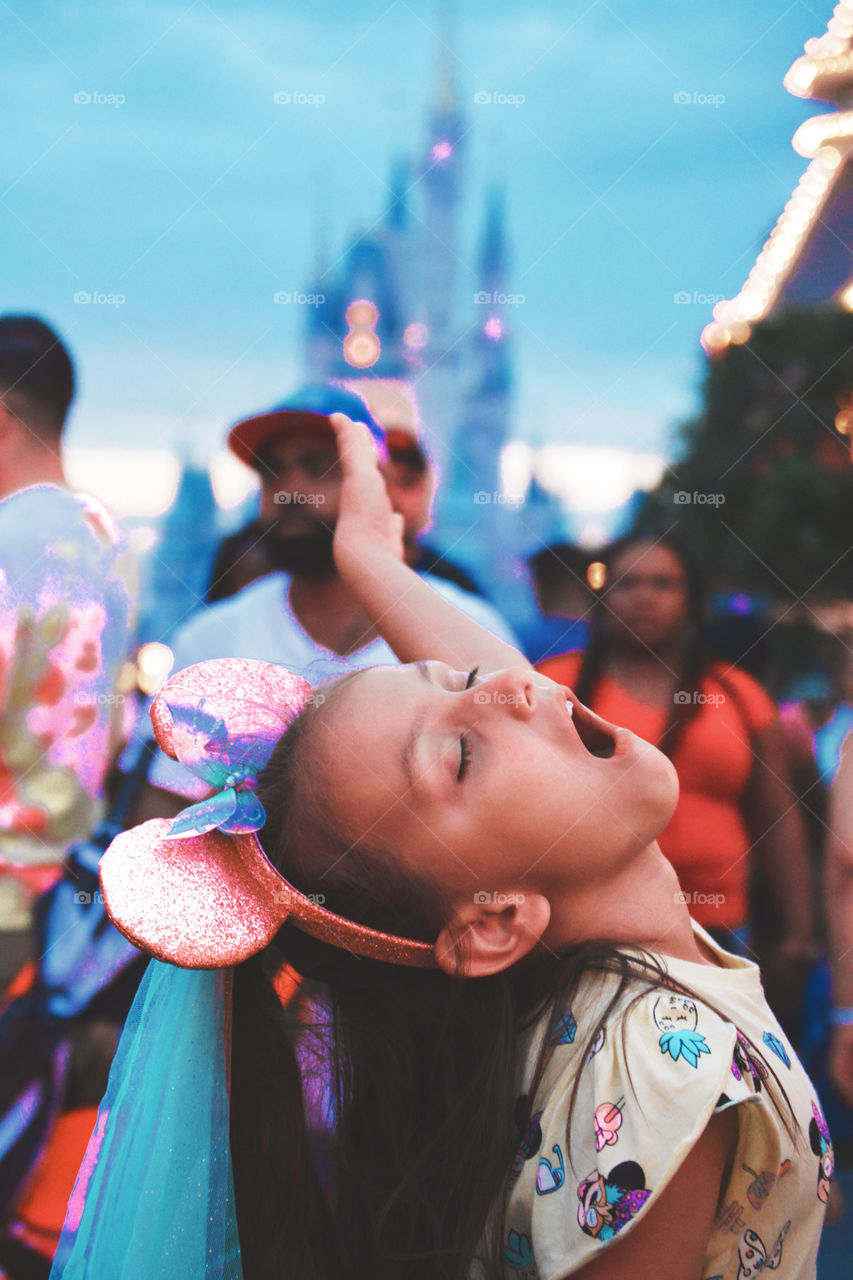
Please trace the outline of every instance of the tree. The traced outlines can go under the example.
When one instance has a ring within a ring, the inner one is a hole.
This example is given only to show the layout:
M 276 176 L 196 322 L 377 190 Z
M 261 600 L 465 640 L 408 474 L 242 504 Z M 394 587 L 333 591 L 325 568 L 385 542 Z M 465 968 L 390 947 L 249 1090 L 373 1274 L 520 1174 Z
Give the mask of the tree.
M 850 434 L 841 434 L 837 422 L 849 432 L 844 403 L 853 403 L 853 315 L 842 310 L 795 310 L 755 326 L 747 343 L 731 346 L 709 362 L 701 413 L 681 428 L 682 452 L 640 514 L 638 525 L 675 523 L 705 564 L 711 581 L 719 589 L 737 588 L 768 594 L 781 603 L 805 599 L 810 603 L 853 596 L 853 471 Z

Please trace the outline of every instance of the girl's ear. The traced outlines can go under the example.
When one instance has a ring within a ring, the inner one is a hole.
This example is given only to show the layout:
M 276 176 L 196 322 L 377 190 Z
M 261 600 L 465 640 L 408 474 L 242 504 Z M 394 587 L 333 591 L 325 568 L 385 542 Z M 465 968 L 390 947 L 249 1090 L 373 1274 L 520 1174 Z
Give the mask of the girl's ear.
M 504 971 L 522 959 L 541 938 L 550 921 L 550 904 L 547 898 L 537 893 L 518 892 L 476 893 L 468 900 L 457 902 L 452 916 L 439 935 L 435 945 L 436 961 L 442 970 L 452 976 L 484 977 Z

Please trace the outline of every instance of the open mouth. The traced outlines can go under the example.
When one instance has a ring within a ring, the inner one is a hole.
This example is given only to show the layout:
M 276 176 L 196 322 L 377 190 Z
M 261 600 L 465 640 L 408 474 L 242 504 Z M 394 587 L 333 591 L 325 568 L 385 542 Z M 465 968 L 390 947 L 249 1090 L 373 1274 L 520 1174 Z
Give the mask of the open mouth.
M 576 730 L 583 745 L 590 754 L 598 758 L 609 759 L 614 755 L 616 743 L 612 730 L 597 716 L 582 704 L 573 699 L 567 703 Z

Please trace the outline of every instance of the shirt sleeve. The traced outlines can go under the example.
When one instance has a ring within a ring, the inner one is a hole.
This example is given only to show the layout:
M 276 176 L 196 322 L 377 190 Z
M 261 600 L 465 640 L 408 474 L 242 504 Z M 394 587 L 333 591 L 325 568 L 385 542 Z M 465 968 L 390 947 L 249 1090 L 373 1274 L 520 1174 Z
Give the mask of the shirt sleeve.
M 665 1187 L 698 1140 L 716 1109 L 754 1099 L 756 1085 L 734 1026 L 697 1001 L 675 991 L 657 990 L 641 997 L 605 1026 L 587 1051 L 588 1037 L 566 1010 L 544 1078 L 514 1169 L 518 1176 L 507 1208 L 504 1259 L 510 1271 L 528 1280 L 559 1280 L 581 1268 L 632 1226 Z M 579 1071 L 580 1077 L 573 1106 L 572 1094 Z

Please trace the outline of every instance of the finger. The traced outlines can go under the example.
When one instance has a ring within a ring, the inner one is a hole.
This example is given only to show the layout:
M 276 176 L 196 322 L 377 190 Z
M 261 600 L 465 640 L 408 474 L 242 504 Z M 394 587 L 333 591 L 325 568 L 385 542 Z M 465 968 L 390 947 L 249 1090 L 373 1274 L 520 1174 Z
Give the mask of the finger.
M 335 413 L 328 416 L 335 432 L 340 456 L 344 466 L 357 466 L 361 462 L 367 462 L 374 466 L 378 464 L 378 455 L 373 438 L 365 423 L 354 421 L 342 413 Z

